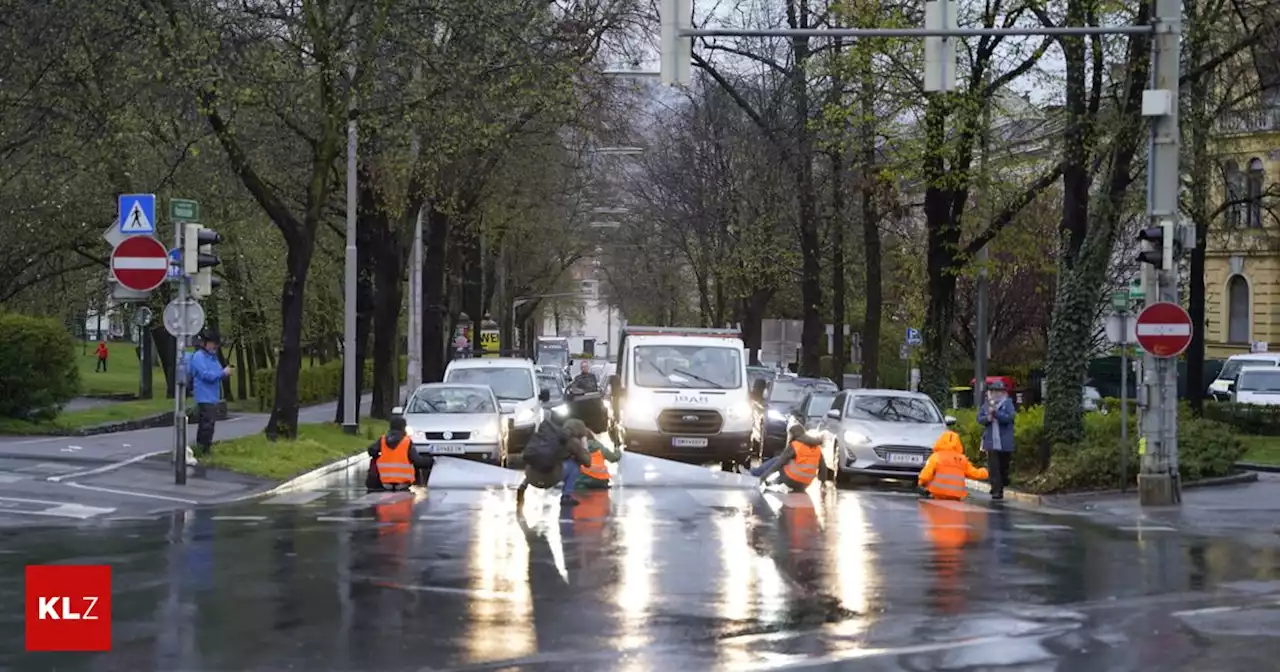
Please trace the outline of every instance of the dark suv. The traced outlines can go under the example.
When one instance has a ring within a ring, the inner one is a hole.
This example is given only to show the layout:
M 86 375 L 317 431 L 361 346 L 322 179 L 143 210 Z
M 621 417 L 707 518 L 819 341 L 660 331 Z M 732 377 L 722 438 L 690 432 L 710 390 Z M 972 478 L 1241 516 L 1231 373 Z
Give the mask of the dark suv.
M 755 402 L 752 441 L 763 458 L 769 458 L 779 454 L 786 443 L 788 418 L 809 393 L 824 391 L 838 392 L 838 388 L 834 382 L 825 378 L 804 378 L 788 376 L 780 376 L 767 383 L 762 401 Z

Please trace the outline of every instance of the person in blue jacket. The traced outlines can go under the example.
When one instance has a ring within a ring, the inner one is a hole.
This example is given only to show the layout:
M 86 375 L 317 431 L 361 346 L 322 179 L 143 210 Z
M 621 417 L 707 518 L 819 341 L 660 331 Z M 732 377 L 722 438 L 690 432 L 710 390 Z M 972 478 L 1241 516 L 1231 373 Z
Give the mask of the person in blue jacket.
M 222 381 L 234 374 L 234 366 L 222 366 L 217 354 L 220 340 L 215 332 L 205 332 L 202 348 L 196 351 L 188 361 L 188 372 L 191 378 L 192 390 L 198 413 L 198 423 L 196 446 L 198 453 L 202 456 L 207 456 L 211 450 L 214 436 L 217 411 L 221 396 Z
M 995 380 L 989 384 L 986 403 L 979 408 L 976 419 L 984 428 L 981 449 L 988 454 L 989 479 L 992 500 L 1003 500 L 1003 489 L 1010 484 L 1011 461 L 1014 449 L 1014 431 L 1016 411 L 1013 401 L 1009 398 L 1003 381 Z

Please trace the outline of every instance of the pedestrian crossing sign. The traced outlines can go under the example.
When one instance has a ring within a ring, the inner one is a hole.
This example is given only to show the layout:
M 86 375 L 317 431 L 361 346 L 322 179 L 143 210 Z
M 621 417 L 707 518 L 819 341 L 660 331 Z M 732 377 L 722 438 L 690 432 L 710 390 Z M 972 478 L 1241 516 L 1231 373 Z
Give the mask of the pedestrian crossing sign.
M 153 235 L 156 231 L 155 200 L 155 194 L 123 194 L 118 197 L 118 227 L 120 232 L 125 235 Z

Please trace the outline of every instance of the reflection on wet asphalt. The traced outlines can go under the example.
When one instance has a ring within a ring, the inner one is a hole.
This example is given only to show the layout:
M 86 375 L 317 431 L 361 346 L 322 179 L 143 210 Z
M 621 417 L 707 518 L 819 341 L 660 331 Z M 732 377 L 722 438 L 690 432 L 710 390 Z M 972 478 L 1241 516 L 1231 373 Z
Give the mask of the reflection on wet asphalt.
M 880 488 L 849 490 L 816 487 L 804 495 L 759 494 L 738 477 L 628 454 L 616 490 L 581 494 L 582 505 L 562 512 L 553 493 L 533 492 L 522 516 L 514 505 L 514 472 L 442 459 L 429 492 L 366 495 L 354 486 L 358 474 L 320 491 L 297 491 L 254 502 L 74 528 L 28 528 L 5 535 L 3 594 L 11 606 L 21 602 L 24 563 L 110 563 L 114 572 L 114 650 L 107 654 L 22 654 L 21 610 L 5 610 L 0 667 L 25 670 L 579 670 L 846 669 L 869 670 L 1195 670 L 1268 669 L 1279 653 L 1277 552 L 1171 531 L 1137 532 L 1098 525 L 1081 516 L 1057 516 L 976 503 L 921 502 L 909 493 Z

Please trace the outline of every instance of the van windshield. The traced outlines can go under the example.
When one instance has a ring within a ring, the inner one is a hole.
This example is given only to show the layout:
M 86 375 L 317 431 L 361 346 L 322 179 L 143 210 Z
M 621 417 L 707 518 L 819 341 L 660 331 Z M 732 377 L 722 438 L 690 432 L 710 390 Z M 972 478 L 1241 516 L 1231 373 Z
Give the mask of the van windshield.
M 634 351 L 635 385 L 649 388 L 669 387 L 693 389 L 735 389 L 743 386 L 742 375 L 743 371 L 742 354 L 739 348 L 718 346 L 652 345 L 636 347 Z
M 1232 380 L 1238 375 L 1242 367 L 1247 366 L 1251 367 L 1260 366 L 1277 366 L 1277 360 L 1264 359 L 1230 358 L 1225 364 L 1217 377 L 1222 380 Z
M 464 384 L 488 385 L 499 400 L 520 401 L 535 397 L 533 376 L 527 368 L 479 367 L 477 368 L 459 368 L 451 370 L 447 373 L 445 382 Z
M 1266 393 L 1280 393 L 1280 369 L 1260 371 L 1250 370 L 1240 374 L 1237 389 L 1239 391 Z

